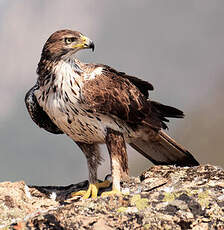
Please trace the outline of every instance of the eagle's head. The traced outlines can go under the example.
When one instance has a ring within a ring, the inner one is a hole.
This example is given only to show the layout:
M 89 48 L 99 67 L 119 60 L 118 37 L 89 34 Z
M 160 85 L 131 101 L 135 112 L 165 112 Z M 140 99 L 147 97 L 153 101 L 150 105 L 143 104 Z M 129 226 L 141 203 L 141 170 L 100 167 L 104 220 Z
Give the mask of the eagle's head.
M 59 30 L 54 33 L 49 37 L 44 46 L 42 52 L 42 58 L 47 59 L 53 61 L 62 59 L 66 59 L 72 57 L 78 50 L 83 49 L 88 49 L 88 48 L 92 49 L 93 52 L 94 50 L 94 44 L 90 39 L 86 37 L 81 33 L 76 31 L 66 30 Z

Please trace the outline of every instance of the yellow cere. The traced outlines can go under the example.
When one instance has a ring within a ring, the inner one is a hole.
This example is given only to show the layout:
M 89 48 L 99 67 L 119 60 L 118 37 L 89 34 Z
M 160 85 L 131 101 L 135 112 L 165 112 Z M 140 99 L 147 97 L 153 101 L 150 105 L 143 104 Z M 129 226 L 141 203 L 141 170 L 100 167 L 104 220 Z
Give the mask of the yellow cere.
M 85 36 L 81 35 L 81 37 L 82 43 L 77 44 L 72 47 L 74 48 L 84 48 L 84 46 L 87 40 L 88 40 Z
M 84 43 L 81 43 L 74 45 L 73 48 L 83 48 L 84 47 Z

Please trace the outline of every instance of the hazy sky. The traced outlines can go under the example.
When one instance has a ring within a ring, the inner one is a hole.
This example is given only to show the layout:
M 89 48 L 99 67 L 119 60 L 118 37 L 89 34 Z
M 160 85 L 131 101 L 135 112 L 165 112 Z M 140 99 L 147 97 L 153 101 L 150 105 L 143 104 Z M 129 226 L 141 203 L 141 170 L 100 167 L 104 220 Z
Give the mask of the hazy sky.
M 94 53 L 87 51 L 80 52 L 78 56 L 82 61 L 102 63 L 107 64 L 127 73 L 138 76 L 154 84 L 155 91 L 150 94 L 153 99 L 182 109 L 186 115 L 186 119 L 179 121 L 171 120 L 169 133 L 194 153 L 197 159 L 204 163 L 208 162 L 224 166 L 224 160 L 222 146 L 223 139 L 222 128 L 224 119 L 223 115 L 224 57 L 224 1 L 196 0 L 183 1 L 179 0 L 143 0 L 105 1 L 95 0 L 81 1 L 69 0 L 65 1 L 55 0 L 44 1 L 24 0 L 0 0 L 0 60 L 1 66 L 0 89 L 0 181 L 11 180 L 24 180 L 28 183 L 49 184 L 63 184 L 74 183 L 87 178 L 87 169 L 85 159 L 81 152 L 67 137 L 51 135 L 40 129 L 31 121 L 24 104 L 25 93 L 33 86 L 37 77 L 35 72 L 43 45 L 52 32 L 61 29 L 66 28 L 80 31 L 94 41 L 96 48 Z M 130 165 L 131 173 L 135 174 L 150 166 L 149 162 L 130 150 Z M 100 172 L 100 177 L 109 172 L 109 165 L 103 163 Z

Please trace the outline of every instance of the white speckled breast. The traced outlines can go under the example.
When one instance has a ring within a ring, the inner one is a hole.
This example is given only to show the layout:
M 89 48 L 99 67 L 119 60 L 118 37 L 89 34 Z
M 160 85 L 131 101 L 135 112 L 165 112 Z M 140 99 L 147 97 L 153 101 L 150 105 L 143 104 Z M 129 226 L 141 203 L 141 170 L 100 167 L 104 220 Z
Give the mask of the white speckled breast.
M 35 94 L 40 105 L 58 127 L 75 141 L 90 143 L 95 142 L 104 143 L 106 132 L 106 128 L 108 127 L 124 132 L 125 129 L 123 125 L 116 122 L 110 117 L 102 114 L 94 113 L 90 110 L 86 109 L 84 104 L 82 103 L 81 94 L 83 83 L 86 80 L 91 80 L 102 71 L 102 68 L 97 68 L 95 71 L 88 75 L 84 75 L 80 68 L 78 73 L 76 67 L 72 63 L 72 62 L 60 61 L 57 66 L 56 66 L 49 82 L 36 91 Z

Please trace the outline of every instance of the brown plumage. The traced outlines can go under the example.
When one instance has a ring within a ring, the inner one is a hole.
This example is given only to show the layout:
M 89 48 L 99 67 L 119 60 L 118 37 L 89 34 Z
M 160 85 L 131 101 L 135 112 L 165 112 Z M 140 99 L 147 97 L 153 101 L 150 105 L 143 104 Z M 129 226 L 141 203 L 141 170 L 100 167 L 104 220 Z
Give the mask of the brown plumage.
M 89 170 L 89 180 L 91 184 L 96 184 L 97 180 L 97 168 L 101 160 L 98 144 L 102 143 L 106 143 L 110 154 L 113 183 L 113 190 L 120 191 L 120 179 L 128 176 L 128 167 L 125 141 L 155 164 L 174 164 L 182 166 L 189 166 L 198 165 L 198 163 L 190 153 L 179 145 L 161 130 L 167 128 L 168 117 L 181 118 L 184 116 L 181 110 L 149 100 L 149 91 L 153 90 L 153 86 L 149 83 L 133 76 L 127 75 L 108 66 L 100 64 L 89 64 L 83 63 L 76 59 L 74 55 L 78 50 L 86 48 L 94 48 L 93 42 L 79 32 L 67 30 L 54 32 L 47 41 L 44 46 L 37 71 L 38 77 L 37 84 L 27 93 L 25 101 L 29 112 L 34 122 L 48 131 L 57 134 L 62 133 L 66 134 L 77 143 L 86 156 Z M 94 198 L 94 189 L 90 191 Z

